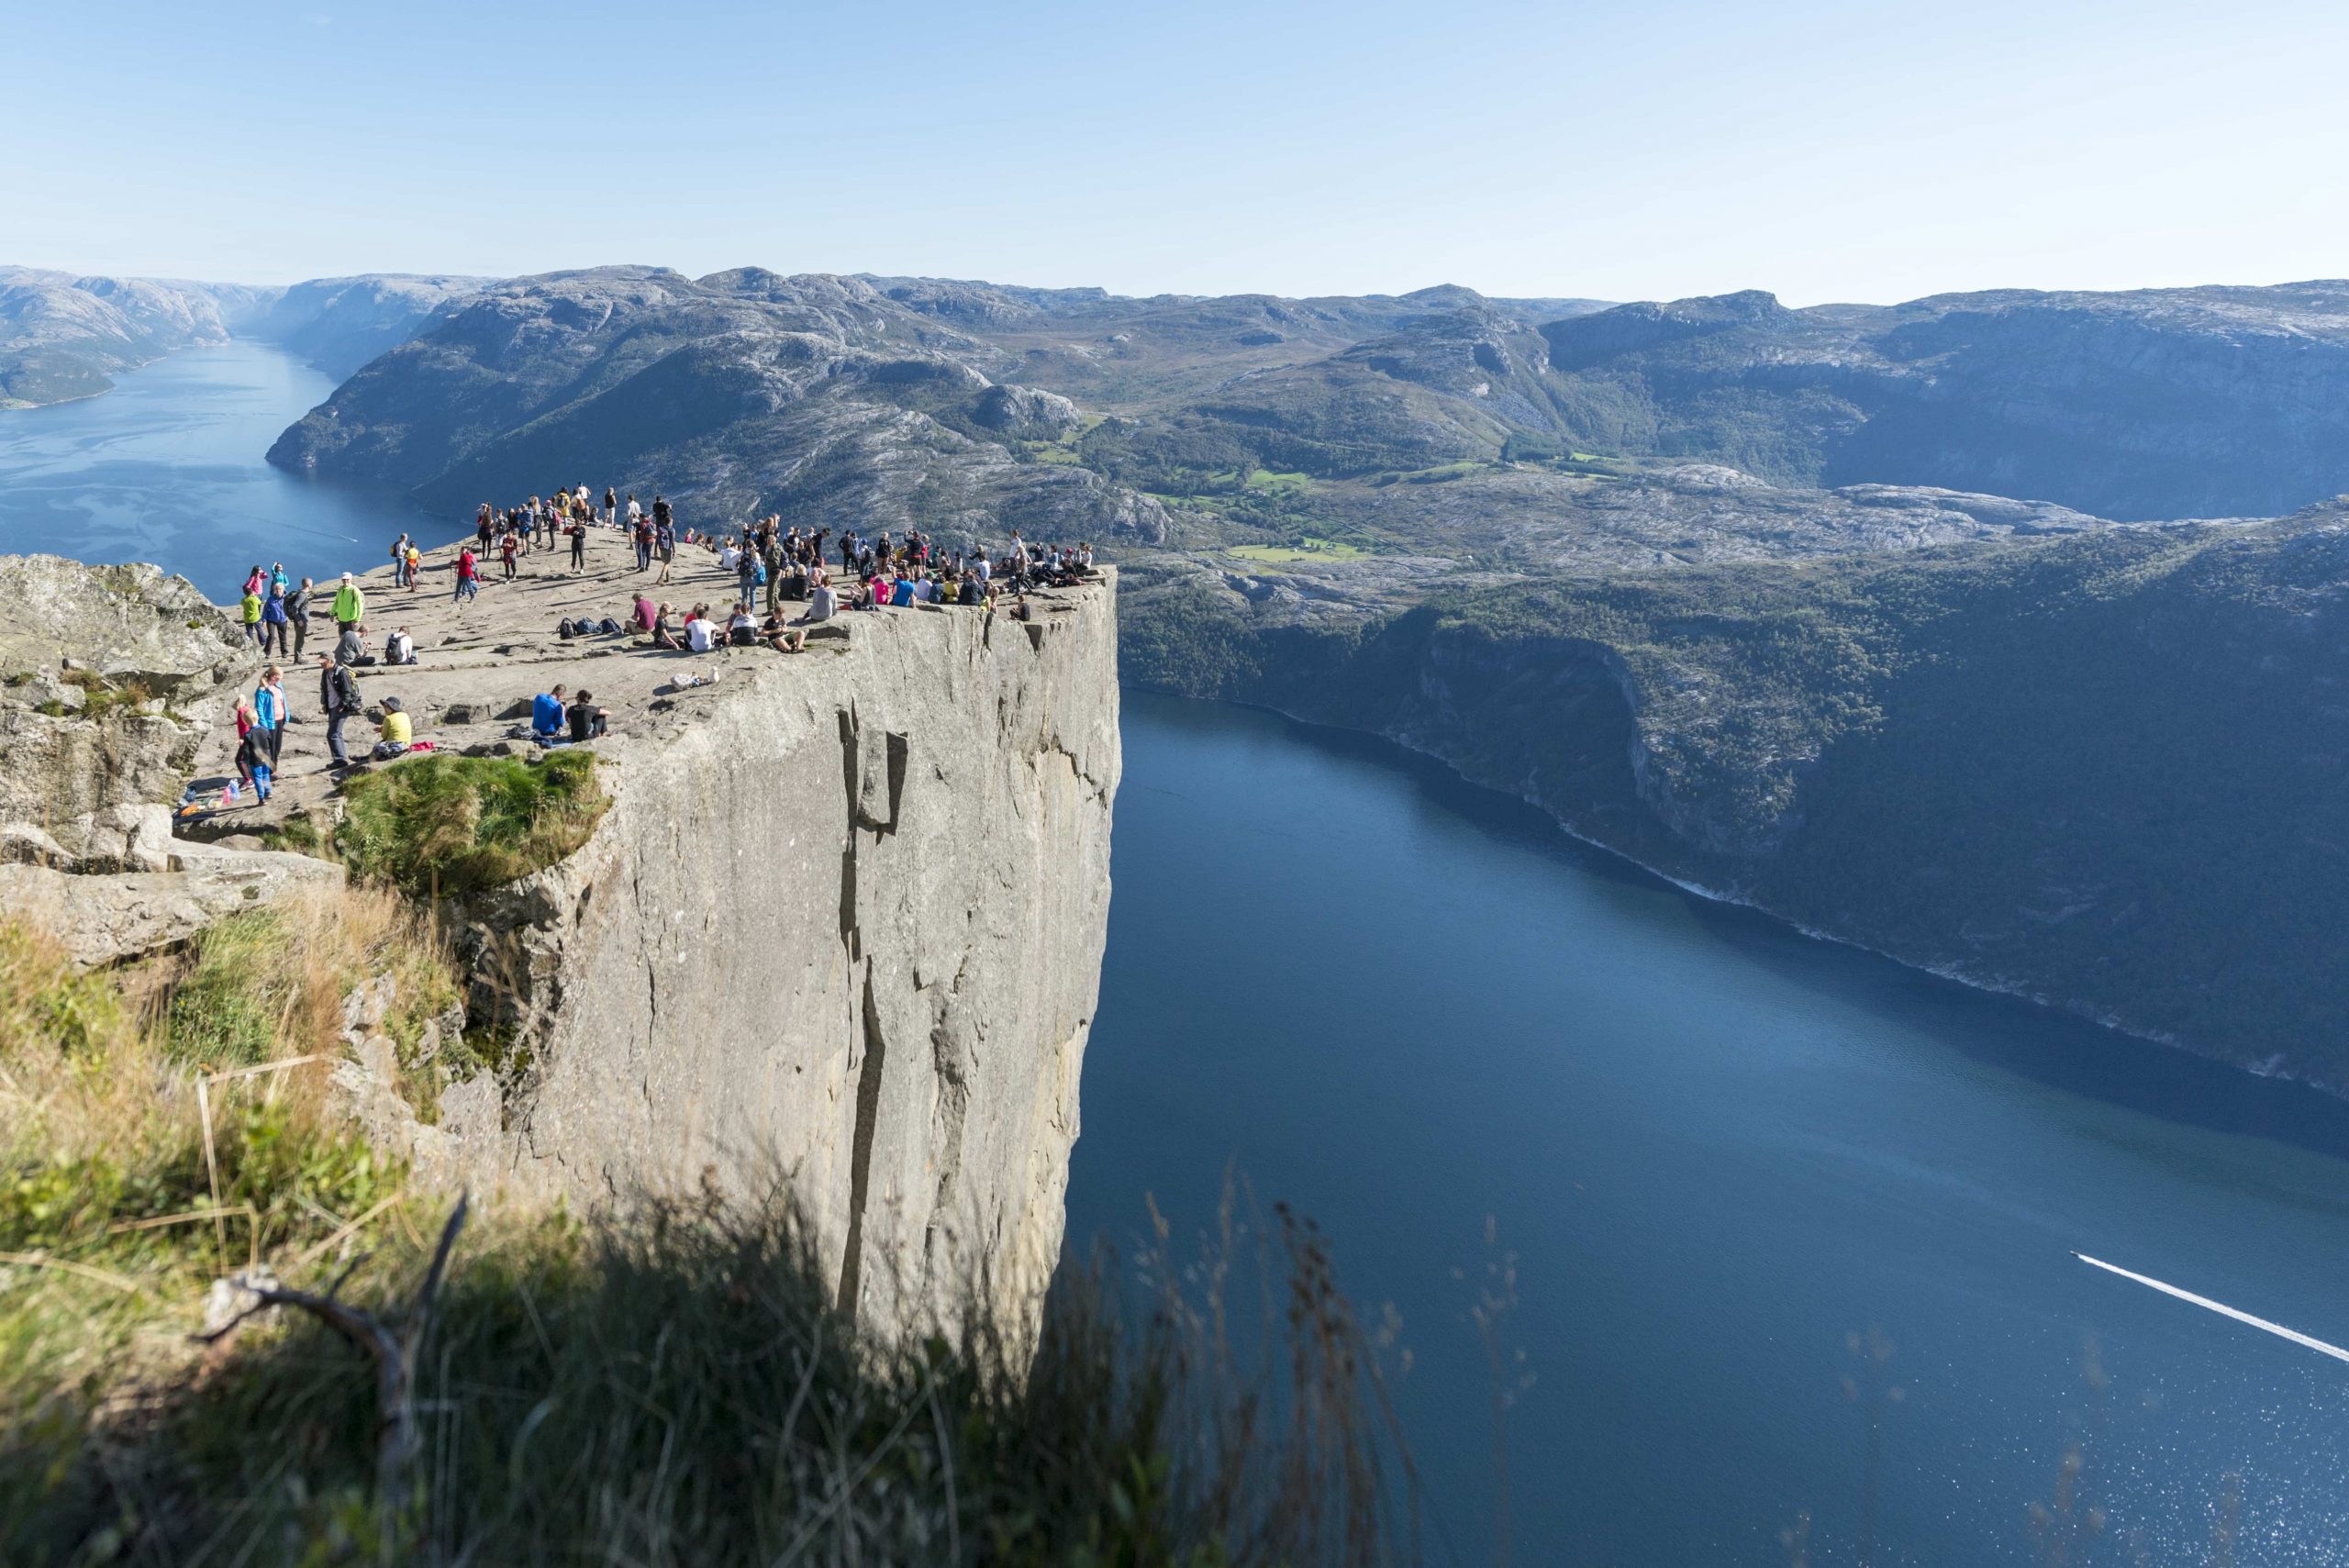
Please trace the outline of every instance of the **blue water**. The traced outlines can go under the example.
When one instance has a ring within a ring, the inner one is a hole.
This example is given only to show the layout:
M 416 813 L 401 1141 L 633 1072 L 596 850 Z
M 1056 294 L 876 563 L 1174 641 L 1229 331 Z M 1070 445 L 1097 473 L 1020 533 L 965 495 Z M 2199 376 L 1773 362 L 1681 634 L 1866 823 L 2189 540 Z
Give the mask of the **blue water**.
M 118 378 L 115 389 L 99 396 L 43 408 L 0 413 L 0 551 L 60 553 L 95 562 L 150 561 L 187 576 L 217 601 L 232 600 L 250 566 L 283 561 L 294 575 L 328 576 L 387 562 L 389 542 L 404 530 L 423 532 L 434 543 L 470 520 L 440 526 L 394 496 L 340 488 L 270 468 L 262 456 L 283 429 L 331 394 L 328 376 L 266 344 L 242 342 L 182 352 Z
M 1366 1307 L 1396 1303 L 1414 1357 L 1404 1404 L 1433 1500 L 1434 1560 L 1490 1561 L 1497 1474 L 1488 1378 L 1465 1313 L 1491 1260 L 1484 1223 L 1518 1259 L 1520 1303 L 1506 1335 L 1536 1378 L 1508 1416 L 1516 1562 L 1609 1564 L 1784 1563 L 1779 1534 L 1809 1510 L 1813 1563 L 1852 1562 L 1861 1526 L 1866 1410 L 1840 1384 L 1862 1369 L 1846 1335 L 1878 1330 L 1887 1340 L 1878 1563 L 2042 1562 L 2027 1510 L 2054 1499 L 2065 1444 L 2085 1445 L 2084 1500 L 2110 1522 L 2069 1549 L 2069 1563 L 2203 1563 L 2230 1469 L 2241 1470 L 2239 1563 L 2349 1562 L 2349 1366 L 2087 1268 L 2076 1248 L 2341 1343 L 2349 1333 L 2349 1106 L 1951 984 L 1700 900 L 1566 840 L 1539 814 L 1380 743 L 1233 708 L 1130 695 L 1104 995 L 1085 1063 L 1069 1233 L 1132 1241 L 1149 1195 L 1192 1230 L 1211 1218 L 1225 1160 L 1235 1157 L 1264 1203 L 1287 1198 L 1332 1236 L 1342 1279 Z
M 1786 1562 L 1778 1534 L 1808 1510 L 1813 1563 L 1851 1563 L 1862 1527 L 1866 1412 L 1883 1416 L 1876 1562 L 1942 1566 L 2049 1562 L 2028 1510 L 2055 1498 L 2065 1445 L 2085 1445 L 2081 1500 L 2110 1523 L 2065 1548 L 2066 1563 L 2201 1564 L 2238 1471 L 2240 1564 L 2349 1563 L 2349 1367 L 2087 1268 L 2068 1255 L 2085 1250 L 2334 1341 L 2349 1341 L 2349 1106 L 1967 991 L 1698 900 L 1565 840 L 1542 817 L 1382 744 L 1240 710 L 1130 695 L 1110 937 L 1070 1192 L 1071 1238 L 1130 1239 L 1152 1194 L 1186 1230 L 1208 1221 L 1233 1158 L 1264 1203 L 1290 1199 L 1333 1237 L 1342 1278 L 1368 1311 L 1393 1301 L 1414 1360 L 1401 1400 L 1430 1493 L 1431 1561 L 1489 1562 L 1497 1512 L 1490 1382 L 1465 1313 L 1498 1251 L 1516 1254 L 1520 1300 L 1502 1334 L 1533 1380 L 1507 1416 L 1514 1562 L 1651 1567 Z M 176 355 L 90 402 L 0 416 L 0 549 L 160 561 L 223 597 L 256 559 L 320 576 L 375 562 L 402 528 L 442 538 L 464 525 L 270 471 L 260 457 L 282 428 L 327 394 L 324 378 L 261 345 Z M 1848 1335 L 1873 1329 L 1894 1346 L 1881 1378 L 1901 1399 L 1847 1401 Z

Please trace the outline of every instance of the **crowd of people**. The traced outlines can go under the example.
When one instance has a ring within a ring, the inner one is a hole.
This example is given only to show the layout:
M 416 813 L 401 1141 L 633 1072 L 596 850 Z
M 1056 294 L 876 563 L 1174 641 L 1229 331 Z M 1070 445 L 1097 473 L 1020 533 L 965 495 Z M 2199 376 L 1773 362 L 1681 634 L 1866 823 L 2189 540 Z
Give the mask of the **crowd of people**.
M 569 573 L 585 573 L 591 535 L 617 532 L 651 587 L 673 583 L 680 559 L 734 577 L 738 591 L 729 605 L 671 603 L 637 591 L 624 622 L 562 623 L 561 634 L 634 634 L 636 647 L 692 654 L 734 646 L 800 653 L 811 628 L 843 613 L 949 605 L 1029 618 L 1029 591 L 1085 582 L 1096 573 L 1091 544 L 1036 546 L 1014 530 L 1003 549 L 946 547 L 919 529 L 893 535 L 787 525 L 772 514 L 722 533 L 686 528 L 668 498 L 656 493 L 648 506 L 607 485 L 599 499 L 581 484 L 502 508 L 483 502 L 451 563 L 451 595 L 460 606 L 479 596 L 486 561 L 496 560 L 502 581 L 515 581 L 528 556 L 567 550 Z M 305 659 L 314 619 L 322 607 L 334 624 L 333 645 L 314 655 L 331 772 L 353 766 L 344 727 L 365 711 L 354 669 L 417 663 L 417 646 L 405 625 L 395 627 L 375 654 L 367 646 L 367 596 L 352 573 L 343 573 L 329 594 L 276 563 L 254 566 L 245 582 L 238 613 L 247 639 L 273 661 L 251 693 L 236 703 L 238 784 L 265 801 L 273 789 L 291 708 L 283 684 L 285 665 Z M 533 700 L 530 734 L 545 745 L 586 741 L 608 733 L 610 715 L 584 690 L 572 696 L 559 684 Z M 369 758 L 385 760 L 429 749 L 397 697 L 385 697 Z M 389 547 L 395 592 L 419 593 L 425 551 L 405 531 Z

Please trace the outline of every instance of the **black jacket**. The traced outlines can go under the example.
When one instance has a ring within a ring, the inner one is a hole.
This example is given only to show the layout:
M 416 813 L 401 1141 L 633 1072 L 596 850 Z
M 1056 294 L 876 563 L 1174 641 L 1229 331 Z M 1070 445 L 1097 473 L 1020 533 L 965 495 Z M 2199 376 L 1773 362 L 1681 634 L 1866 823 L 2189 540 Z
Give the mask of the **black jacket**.
M 347 666 L 337 664 L 321 674 L 320 701 L 321 708 L 328 716 L 359 712 L 362 706 L 357 682 Z

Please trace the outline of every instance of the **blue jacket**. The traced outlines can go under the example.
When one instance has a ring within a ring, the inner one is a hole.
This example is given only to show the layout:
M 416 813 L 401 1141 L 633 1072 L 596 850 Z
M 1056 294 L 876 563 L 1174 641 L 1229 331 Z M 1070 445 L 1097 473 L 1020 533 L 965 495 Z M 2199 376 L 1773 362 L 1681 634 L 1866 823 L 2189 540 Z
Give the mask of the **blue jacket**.
M 561 700 L 551 694 L 541 693 L 533 698 L 532 727 L 535 733 L 542 736 L 554 734 L 564 729 L 566 725 L 565 709 Z
M 284 709 L 283 695 L 265 684 L 256 689 L 254 705 L 257 722 L 261 728 L 274 729 L 284 726 Z

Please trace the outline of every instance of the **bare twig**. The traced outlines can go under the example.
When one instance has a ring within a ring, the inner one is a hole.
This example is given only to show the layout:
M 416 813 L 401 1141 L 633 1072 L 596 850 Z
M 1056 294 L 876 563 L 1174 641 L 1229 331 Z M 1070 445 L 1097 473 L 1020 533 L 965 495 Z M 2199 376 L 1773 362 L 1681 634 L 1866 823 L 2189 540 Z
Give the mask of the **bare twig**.
M 202 1343 L 215 1343 L 228 1337 L 258 1313 L 271 1307 L 292 1307 L 311 1315 L 370 1357 L 376 1375 L 378 1418 L 377 1504 L 385 1511 L 395 1506 L 399 1481 L 414 1456 L 417 1445 L 413 1388 L 415 1357 L 425 1335 L 451 1251 L 469 1213 L 469 1195 L 462 1195 L 445 1225 L 428 1272 L 409 1307 L 402 1331 L 396 1334 L 377 1316 L 340 1302 L 336 1295 L 360 1263 L 346 1266 L 324 1296 L 279 1286 L 246 1284 L 255 1301 L 217 1329 L 196 1337 Z
M 119 1274 L 88 1265 L 40 1254 L 0 1251 L 0 1263 L 22 1267 L 53 1269 L 102 1283 L 127 1293 L 136 1293 L 141 1288 L 138 1282 Z

